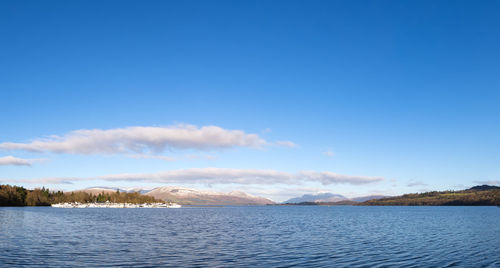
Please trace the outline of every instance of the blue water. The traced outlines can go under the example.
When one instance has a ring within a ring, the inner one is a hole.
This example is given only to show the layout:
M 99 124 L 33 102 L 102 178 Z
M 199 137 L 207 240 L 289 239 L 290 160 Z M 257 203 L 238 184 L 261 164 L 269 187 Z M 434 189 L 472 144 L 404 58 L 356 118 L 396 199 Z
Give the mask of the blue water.
M 46 207 L 14 208 L 0 208 L 0 267 L 51 267 L 141 267 L 184 266 L 235 267 L 239 266 L 276 267 L 295 266 L 308 267 L 452 267 L 500 267 L 500 208 L 493 207 L 281 207 L 237 207 L 158 209 L 62 209 Z

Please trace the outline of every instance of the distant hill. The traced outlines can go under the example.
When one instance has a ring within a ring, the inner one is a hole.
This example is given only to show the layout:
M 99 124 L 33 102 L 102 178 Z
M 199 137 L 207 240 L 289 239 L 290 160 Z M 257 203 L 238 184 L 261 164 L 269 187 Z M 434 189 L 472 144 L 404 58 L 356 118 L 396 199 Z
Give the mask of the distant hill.
M 468 189 L 471 190 L 475 190 L 480 191 L 489 190 L 500 189 L 500 187 L 498 186 L 482 185 L 478 186 L 475 186 Z
M 108 187 L 89 187 L 91 188 L 80 189 L 82 190 L 69 191 L 72 192 L 82 192 L 90 194 L 97 195 L 103 193 L 113 193 L 120 189 L 116 188 Z M 122 191 L 121 191 L 119 192 L 124 192 Z
M 360 203 L 355 201 L 349 200 L 341 200 L 343 201 L 329 202 L 309 202 L 289 203 L 282 203 L 278 205 L 282 205 L 287 206 L 289 205 L 294 206 L 292 205 L 305 206 L 335 206 L 350 205 L 354 205 Z
M 120 190 L 128 193 L 132 193 L 137 192 L 141 194 L 145 194 L 151 191 L 154 188 L 147 188 L 136 187 L 132 188 L 128 188 L 120 189 Z
M 394 206 L 496 206 L 500 206 L 500 187 L 484 185 L 480 186 L 476 186 L 466 190 L 458 191 L 437 191 L 422 193 L 407 194 L 400 196 L 379 199 L 366 201 L 359 204 L 360 205 Z
M 361 197 L 351 198 L 350 200 L 358 202 L 364 202 L 370 200 L 385 198 L 389 197 L 390 196 L 378 195 L 371 195 L 367 196 L 363 196 Z
M 98 187 L 92 187 L 80 190 L 76 190 L 72 192 L 82 192 L 95 195 L 102 193 L 113 193 L 117 191 L 128 193 L 137 193 L 163 200 L 178 203 L 184 205 L 261 205 L 274 204 L 274 201 L 264 198 L 255 196 L 239 191 L 234 191 L 226 193 L 211 191 L 205 191 L 182 187 L 173 186 L 163 187 L 159 187 L 151 189 L 139 188 L 126 188 L 106 187 L 100 186 Z
M 211 191 L 204 191 L 181 187 L 170 186 L 168 187 L 158 187 L 146 193 L 146 195 L 160 199 L 174 202 L 185 205 L 260 205 L 275 204 L 272 200 L 247 194 L 239 191 L 233 191 L 228 193 L 224 193 Z
M 287 204 L 295 204 L 310 205 L 314 204 L 321 205 L 352 205 L 361 202 L 374 199 L 378 199 L 387 197 L 388 196 L 376 195 L 365 196 L 353 198 L 348 198 L 339 194 L 327 193 L 320 193 L 318 194 L 307 194 L 300 197 L 292 198 L 282 203 Z
M 339 194 L 325 193 L 321 193 L 317 194 L 306 194 L 300 197 L 298 197 L 292 198 L 282 203 L 295 203 L 314 202 L 335 202 L 345 200 L 349 199 Z

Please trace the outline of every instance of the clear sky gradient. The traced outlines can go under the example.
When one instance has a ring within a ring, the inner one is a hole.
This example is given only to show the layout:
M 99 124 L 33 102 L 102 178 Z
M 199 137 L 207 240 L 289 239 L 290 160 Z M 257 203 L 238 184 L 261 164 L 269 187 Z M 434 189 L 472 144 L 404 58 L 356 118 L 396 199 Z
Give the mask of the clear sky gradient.
M 246 134 L 254 134 L 267 143 L 263 146 L 193 147 L 182 148 L 168 145 L 157 151 L 97 152 L 91 153 L 40 151 L 0 148 L 0 183 L 18 184 L 31 188 L 39 186 L 68 190 L 100 185 L 121 187 L 175 185 L 224 191 L 241 190 L 281 201 L 297 195 L 326 191 L 352 196 L 371 194 L 395 194 L 433 190 L 460 189 L 481 183 L 499 184 L 500 174 L 500 1 L 7 1 L 0 1 L 0 143 L 28 143 L 42 139 L 60 139 L 75 130 L 111 130 L 137 126 L 175 129 L 186 123 L 197 127 L 215 126 L 225 131 L 239 130 Z M 238 175 L 229 176 L 235 183 L 222 182 L 218 179 L 169 183 L 131 180 L 115 181 L 91 179 L 114 174 L 149 174 L 194 168 L 209 168 L 278 171 L 296 177 L 293 183 L 238 183 Z M 366 183 L 301 181 L 301 171 L 330 172 L 346 176 L 384 179 Z M 40 182 L 46 178 L 78 178 L 70 184 Z M 280 146 L 278 141 L 292 141 L 296 146 Z

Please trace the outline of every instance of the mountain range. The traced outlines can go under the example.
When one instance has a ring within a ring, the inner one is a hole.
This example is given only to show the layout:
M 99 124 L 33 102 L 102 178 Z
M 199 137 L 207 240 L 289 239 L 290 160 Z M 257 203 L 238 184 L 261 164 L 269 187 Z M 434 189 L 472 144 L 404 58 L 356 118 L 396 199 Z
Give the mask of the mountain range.
M 362 202 L 370 200 L 384 198 L 389 196 L 375 195 L 365 196 L 353 198 L 348 198 L 339 194 L 327 193 L 320 193 L 318 194 L 306 194 L 300 197 L 296 197 L 288 200 L 282 203 L 294 204 L 310 202 L 315 203 L 332 203 L 344 201 Z
M 98 194 L 104 192 L 115 192 L 117 191 L 130 193 L 137 192 L 160 199 L 184 205 L 261 205 L 274 204 L 275 202 L 269 199 L 252 195 L 239 191 L 234 191 L 227 193 L 199 190 L 189 188 L 173 186 L 168 186 L 164 187 L 159 187 L 151 189 L 137 188 L 132 188 L 124 189 L 112 187 L 93 187 L 80 190 L 81 191 L 94 194 Z
M 200 190 L 175 186 L 169 186 L 153 188 L 127 188 L 105 187 L 102 186 L 98 187 L 94 187 L 78 190 L 96 195 L 103 192 L 108 193 L 117 191 L 131 193 L 136 192 L 156 198 L 185 205 L 262 205 L 275 204 L 275 202 L 269 199 L 252 195 L 239 191 L 234 191 L 227 193 L 212 191 Z M 387 197 L 388 196 L 375 195 L 352 198 L 348 198 L 342 195 L 330 193 L 326 193 L 310 194 L 306 194 L 300 197 L 292 198 L 282 203 L 295 204 L 310 202 L 315 203 L 331 203 L 342 202 L 350 204 L 360 202 Z
M 339 194 L 325 193 L 320 193 L 316 194 L 306 194 L 300 197 L 291 198 L 283 203 L 294 203 L 313 202 L 336 202 L 345 200 L 349 199 Z

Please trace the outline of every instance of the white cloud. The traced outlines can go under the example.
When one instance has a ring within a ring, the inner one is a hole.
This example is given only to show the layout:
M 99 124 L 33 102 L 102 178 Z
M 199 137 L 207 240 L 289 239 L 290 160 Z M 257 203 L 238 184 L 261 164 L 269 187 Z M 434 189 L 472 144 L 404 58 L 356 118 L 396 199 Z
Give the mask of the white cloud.
M 268 184 L 285 183 L 290 182 L 293 178 L 289 173 L 270 170 L 240 169 L 222 168 L 192 168 L 190 169 L 175 170 L 155 173 L 147 173 L 117 174 L 98 177 L 96 178 L 109 181 L 138 181 L 164 183 L 192 183 L 215 184 L 227 184 L 231 183 L 240 184 Z
M 37 139 L 28 143 L 18 143 L 8 142 L 0 143 L 0 149 L 7 150 L 22 150 L 34 152 L 47 152 L 77 154 L 95 154 L 136 153 L 149 152 L 158 153 L 168 149 L 197 149 L 202 150 L 231 148 L 236 147 L 252 147 L 257 148 L 270 144 L 257 134 L 248 134 L 240 130 L 229 130 L 216 126 L 207 126 L 199 127 L 191 125 L 176 125 L 165 127 L 132 127 L 104 130 L 99 129 L 85 130 L 78 130 L 70 132 L 62 136 L 51 136 L 47 138 Z M 287 142 L 283 145 L 293 146 L 293 142 Z
M 215 155 L 205 155 L 191 154 L 189 155 L 184 156 L 185 159 L 194 160 L 201 160 L 199 159 L 206 160 L 215 160 L 219 157 Z
M 131 155 L 127 155 L 127 157 L 135 159 L 156 159 L 170 162 L 171 161 L 176 161 L 177 159 L 173 157 L 158 155 L 139 154 L 138 154 L 129 154 Z
M 10 155 L 8 156 L 0 157 L 0 166 L 7 166 L 11 165 L 18 166 L 30 166 L 34 163 L 38 163 L 47 161 L 47 159 L 43 158 L 32 158 L 28 159 L 16 157 Z
M 12 156 L 7 156 L 3 157 L 0 157 L 0 166 L 3 165 L 8 165 L 27 166 L 31 166 L 32 163 L 37 162 L 43 161 L 46 159 L 27 159 L 19 158 Z
M 307 180 L 320 182 L 324 185 L 334 184 L 341 183 L 356 184 L 354 185 L 365 184 L 375 182 L 383 180 L 382 178 L 378 177 L 355 176 L 347 175 L 343 175 L 332 172 L 326 171 L 321 172 L 313 171 L 302 171 L 298 173 L 298 178 L 304 178 Z
M 182 160 L 213 160 L 217 159 L 217 156 L 213 155 L 206 155 L 190 154 L 182 156 L 176 157 L 166 156 L 162 155 L 142 154 L 131 154 L 127 155 L 128 158 L 139 159 L 154 159 L 166 161 L 168 162 Z
M 358 185 L 372 183 L 383 180 L 383 178 L 377 177 L 355 176 L 337 174 L 332 172 L 303 171 L 295 173 L 291 173 L 272 170 L 244 169 L 218 168 L 192 168 L 188 169 L 174 170 L 155 173 L 134 173 L 114 174 L 90 178 L 61 178 L 61 183 L 66 183 L 74 181 L 89 180 L 120 181 L 134 181 L 154 183 L 169 183 L 192 184 L 238 184 L 247 185 L 251 184 L 258 185 L 287 184 L 300 184 L 306 182 L 318 182 L 324 185 L 335 184 L 349 184 Z M 37 180 L 22 180 L 22 182 L 33 183 L 48 183 L 46 178 Z M 58 183 L 56 178 L 50 178 L 50 183 Z
M 45 184 L 74 184 L 74 182 L 83 180 L 81 179 L 83 178 L 69 177 L 48 177 L 50 178 L 30 179 L 14 180 L 10 180 L 4 179 L 4 181 L 10 181 L 18 183 L 24 183 Z

